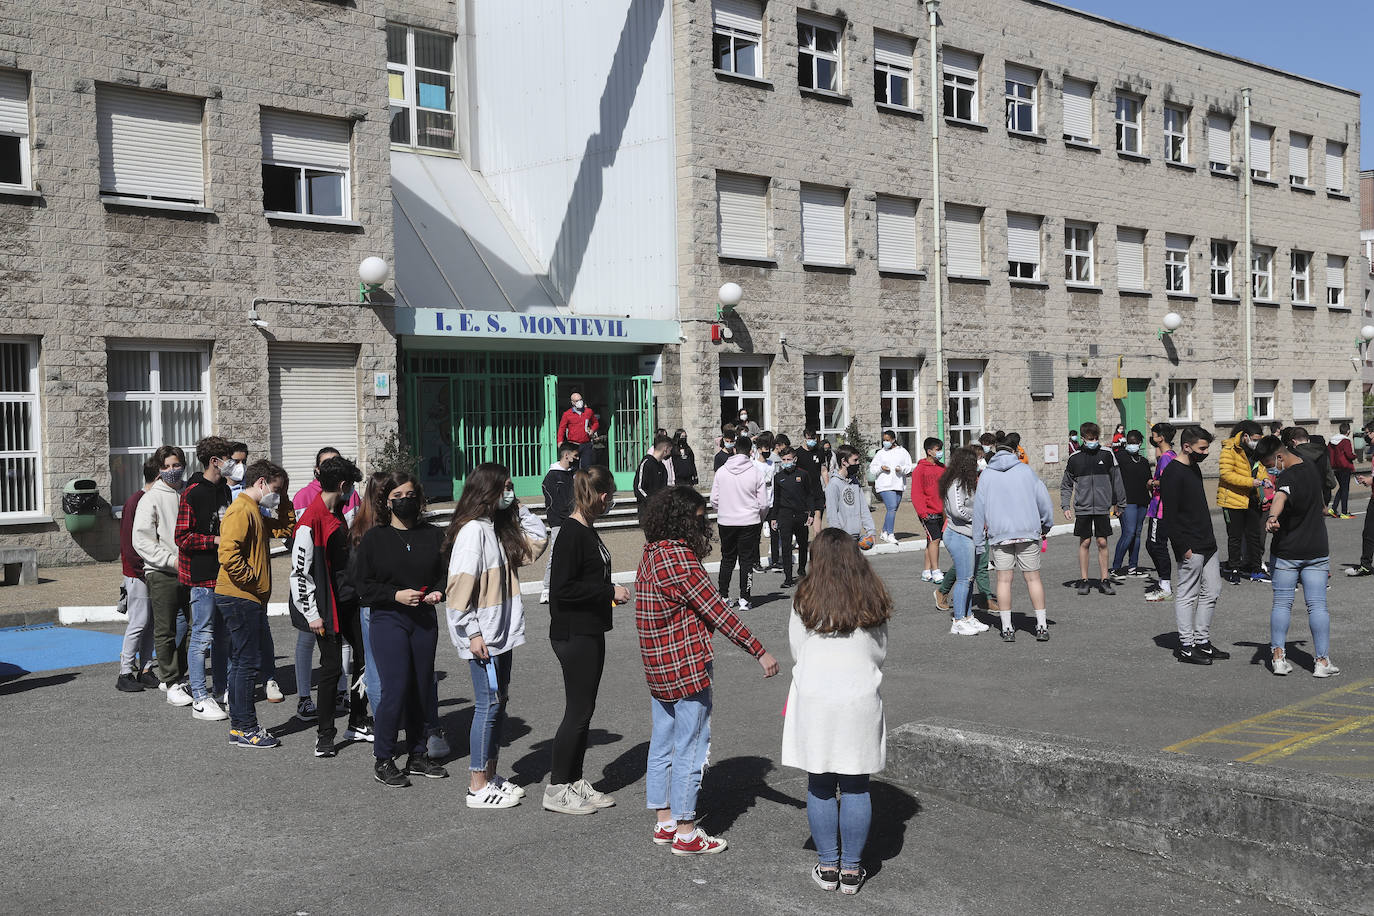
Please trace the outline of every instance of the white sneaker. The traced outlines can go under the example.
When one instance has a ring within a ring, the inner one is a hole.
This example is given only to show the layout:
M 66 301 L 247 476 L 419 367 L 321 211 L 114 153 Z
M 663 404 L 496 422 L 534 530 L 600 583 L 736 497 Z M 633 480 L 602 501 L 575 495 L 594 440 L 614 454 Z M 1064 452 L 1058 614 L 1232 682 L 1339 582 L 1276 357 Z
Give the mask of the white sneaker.
M 265 685 L 265 692 L 267 701 L 273 703 L 281 703 L 284 699 L 284 695 L 278 683 L 275 679 L 269 679 Z
M 599 810 L 586 799 L 570 784 L 552 784 L 546 787 L 541 806 L 546 810 L 559 813 L 574 815 L 587 815 L 594 814 Z
M 987 632 L 990 628 L 988 625 L 984 624 L 971 614 L 963 618 L 976 633 Z
M 168 688 L 166 698 L 167 703 L 174 706 L 181 707 L 191 705 L 192 701 L 192 697 L 186 689 L 180 682 Z
M 923 570 L 921 578 L 923 582 L 928 582 L 932 581 L 931 577 L 930 570 L 926 569 L 927 570 Z
M 476 791 L 469 790 L 466 794 L 466 807 L 477 809 L 501 809 L 513 807 L 519 804 L 520 800 L 512 795 L 507 794 L 494 784 L 489 782 L 485 787 Z
M 612 795 L 595 790 L 588 780 L 582 779 L 571 784 L 570 789 L 579 795 L 589 804 L 596 808 L 607 808 L 615 806 L 616 800 Z
M 739 598 L 736 603 L 736 609 L 740 611 L 747 611 L 751 609 L 751 605 L 749 601 L 743 598 Z
M 967 618 L 951 620 L 950 635 L 967 636 L 972 636 L 977 635 L 980 631 L 970 626 L 967 622 Z
M 523 787 L 508 780 L 499 775 L 493 775 L 488 783 L 494 785 L 503 792 L 518 799 L 522 799 L 527 796 L 527 792 Z
M 1279 676 L 1285 676 L 1293 670 L 1293 665 L 1284 657 L 1280 657 L 1271 661 L 1271 669 L 1273 674 Z
M 1336 676 L 1340 673 L 1340 669 L 1330 662 L 1329 658 L 1323 663 L 1320 659 L 1315 662 L 1313 676 L 1319 678 L 1324 678 Z
M 539 601 L 540 605 L 545 605 L 549 604 L 550 598 L 550 593 L 548 589 L 542 589 Z
M 230 718 L 220 707 L 213 697 L 208 696 L 192 703 L 192 714 L 195 719 L 211 721 L 220 721 Z

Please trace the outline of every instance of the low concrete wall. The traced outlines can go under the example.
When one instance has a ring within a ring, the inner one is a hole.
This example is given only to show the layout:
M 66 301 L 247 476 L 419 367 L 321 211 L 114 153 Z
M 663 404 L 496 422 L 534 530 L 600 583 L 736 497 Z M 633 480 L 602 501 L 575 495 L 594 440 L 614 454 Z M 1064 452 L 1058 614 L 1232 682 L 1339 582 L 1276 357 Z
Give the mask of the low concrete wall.
M 1108 845 L 1165 858 L 1167 868 L 1313 912 L 1334 911 L 1374 916 L 1374 785 L 1325 775 L 1134 749 L 1076 739 L 937 719 L 900 726 L 890 731 L 886 775 L 972 806 L 1028 817 Z

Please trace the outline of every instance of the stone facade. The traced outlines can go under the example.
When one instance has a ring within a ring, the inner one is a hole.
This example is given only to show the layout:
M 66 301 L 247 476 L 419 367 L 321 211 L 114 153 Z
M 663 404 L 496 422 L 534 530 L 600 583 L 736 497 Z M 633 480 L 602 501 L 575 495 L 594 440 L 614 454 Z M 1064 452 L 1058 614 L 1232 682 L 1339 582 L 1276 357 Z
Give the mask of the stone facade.
M 1212 416 L 1212 380 L 1237 379 L 1236 417 L 1245 416 L 1242 308 L 1237 298 L 1209 297 L 1209 242 L 1234 241 L 1236 280 L 1243 283 L 1243 181 L 1209 173 L 1205 127 L 1210 111 L 1233 116 L 1233 155 L 1242 151 L 1241 89 L 1252 89 L 1254 122 L 1274 126 L 1272 182 L 1253 187 L 1255 244 L 1274 247 L 1274 303 L 1254 307 L 1254 378 L 1278 380 L 1275 416 L 1294 419 L 1292 379 L 1312 379 L 1313 426 L 1324 434 L 1335 429 L 1325 387 L 1330 379 L 1350 382 L 1346 415 L 1358 416 L 1359 376 L 1351 361 L 1361 287 L 1356 249 L 1359 98 L 1356 94 L 1050 4 L 1023 0 L 982 0 L 945 6 L 940 43 L 980 55 L 978 124 L 940 121 L 943 201 L 982 208 L 984 278 L 944 283 L 944 356 L 983 362 L 984 426 L 1021 432 L 1035 468 L 1053 480 L 1063 465 L 1045 465 L 1045 443 L 1065 444 L 1069 378 L 1100 378 L 1096 417 L 1109 430 L 1117 421 L 1111 378 L 1146 379 L 1148 420 L 1166 419 L 1169 380 L 1195 381 L 1191 419 L 1212 428 L 1231 425 Z M 666 366 L 683 402 L 662 404 L 661 426 L 684 425 L 697 441 L 718 434 L 717 368 L 726 353 L 768 357 L 772 428 L 794 435 L 803 427 L 805 357 L 831 355 L 849 359 L 848 412 L 874 440 L 879 430 L 879 367 L 882 357 L 920 358 L 920 436 L 935 433 L 934 330 L 928 27 L 919 5 L 865 1 L 813 10 L 843 23 L 842 92 L 837 96 L 798 90 L 796 4 L 772 0 L 765 5 L 762 80 L 732 78 L 713 72 L 711 1 L 674 2 L 678 135 L 680 305 L 685 342 Z M 769 179 L 769 261 L 752 263 L 717 256 L 716 172 L 742 172 Z M 848 268 L 834 269 L 802 265 L 799 187 L 803 181 L 847 189 Z M 876 194 L 918 198 L 919 266 L 931 274 L 879 271 L 877 261 Z M 883 111 L 873 101 L 874 28 L 915 39 L 914 112 Z M 1007 268 L 1007 211 L 1041 215 L 1041 282 L 1013 284 Z M 1003 72 L 1007 62 L 1038 70 L 1038 136 L 1013 135 L 1005 125 Z M 1062 87 L 1065 75 L 1094 83 L 1095 148 L 1073 147 L 1062 139 Z M 1065 219 L 1096 223 L 1095 277 L 1090 290 L 1068 289 L 1063 268 Z M 1118 288 L 1117 227 L 1146 230 L 1145 292 L 1125 294 Z M 1143 97 L 1141 156 L 1117 153 L 1113 109 L 1117 89 Z M 1191 235 L 1189 295 L 1165 295 L 1165 233 Z M 1190 109 L 1187 167 L 1164 162 L 1164 103 Z M 711 342 L 716 288 L 729 279 L 745 288 L 729 342 Z M 1288 187 L 1288 132 L 1311 134 L 1311 194 Z M 1346 143 L 1344 195 L 1326 194 L 1322 180 L 1325 139 Z M 1310 306 L 1294 305 L 1289 290 L 1291 249 L 1312 252 Z M 1326 254 L 1348 257 L 1346 309 L 1325 306 Z M 1052 356 L 1053 397 L 1030 397 L 1028 355 L 1032 350 Z M 1168 341 L 1154 333 L 1171 310 L 1185 319 Z
M 117 557 L 117 524 L 105 512 L 95 531 L 72 536 L 61 523 L 61 487 L 72 478 L 93 477 L 110 496 L 107 346 L 112 341 L 205 342 L 210 351 L 210 432 L 247 442 L 254 458 L 269 452 L 268 342 L 345 342 L 358 346 L 361 459 L 396 427 L 395 399 L 373 398 L 371 373 L 397 371 L 391 315 L 385 306 L 330 308 L 268 303 L 258 309 L 269 326 L 260 330 L 247 320 L 254 297 L 348 302 L 357 300 L 357 265 L 367 255 L 392 256 L 383 3 L 367 0 L 347 4 L 288 0 L 267 5 L 236 0 L 207 4 L 161 0 L 103 3 L 32 0 L 0 6 L 0 67 L 23 71 L 31 81 L 33 196 L 0 195 L 0 283 L 6 290 L 0 333 L 39 342 L 43 510 L 54 522 L 0 526 L 0 544 L 37 546 L 44 565 Z M 101 201 L 95 93 L 99 85 L 134 86 L 204 99 L 206 213 L 110 205 Z M 351 193 L 353 226 L 315 224 L 264 217 L 259 110 L 263 106 L 352 121 Z

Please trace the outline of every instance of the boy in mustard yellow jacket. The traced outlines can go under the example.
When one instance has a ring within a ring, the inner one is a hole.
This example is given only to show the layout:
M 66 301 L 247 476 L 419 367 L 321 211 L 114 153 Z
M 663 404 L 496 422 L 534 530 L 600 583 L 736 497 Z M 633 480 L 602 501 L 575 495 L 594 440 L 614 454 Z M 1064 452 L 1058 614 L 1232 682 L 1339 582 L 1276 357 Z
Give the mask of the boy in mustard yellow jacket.
M 287 475 L 280 466 L 261 459 L 247 468 L 242 491 L 230 506 L 220 524 L 219 551 L 220 570 L 215 588 L 215 605 L 225 620 L 230 639 L 229 686 L 230 741 L 239 746 L 260 748 L 277 747 L 281 742 L 257 722 L 253 693 L 259 666 L 261 633 L 272 588 L 269 543 L 274 539 L 291 535 L 295 520 L 291 503 L 280 500 L 287 487 Z
M 1217 503 L 1222 510 L 1227 534 L 1227 561 L 1221 565 L 1223 576 L 1233 583 L 1248 579 L 1267 580 L 1268 576 L 1261 569 L 1265 536 L 1260 494 L 1268 475 L 1262 464 L 1253 460 L 1254 450 L 1263 435 L 1260 425 L 1252 420 L 1242 420 L 1232 428 L 1232 433 L 1220 449 Z

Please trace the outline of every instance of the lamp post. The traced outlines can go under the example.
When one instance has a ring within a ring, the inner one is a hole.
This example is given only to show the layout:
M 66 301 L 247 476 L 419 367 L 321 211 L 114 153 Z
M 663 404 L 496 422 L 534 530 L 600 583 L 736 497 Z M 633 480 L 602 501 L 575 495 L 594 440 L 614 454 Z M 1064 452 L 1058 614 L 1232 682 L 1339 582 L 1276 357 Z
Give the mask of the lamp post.
M 934 331 L 936 403 L 936 433 L 942 441 L 945 437 L 945 382 L 942 321 L 944 268 L 942 230 L 943 218 L 940 185 L 940 84 L 937 57 L 939 48 L 938 31 L 940 0 L 924 0 L 929 29 L 929 110 L 926 117 L 931 129 L 931 155 L 934 268 Z
M 1252 199 L 1252 180 L 1250 156 L 1251 109 L 1251 89 L 1242 88 L 1243 112 L 1242 162 L 1244 189 L 1244 265 L 1247 272 L 1244 279 L 1244 350 L 1247 402 L 1246 419 L 1253 419 L 1254 409 L 1254 385 L 1252 355 L 1254 281 L 1253 276 Z M 1271 262 L 1270 271 L 1272 276 L 1273 266 Z
M 727 315 L 732 312 L 742 299 L 743 291 L 740 285 L 731 281 L 721 285 L 718 290 L 718 302 L 716 308 L 716 320 L 711 327 L 711 336 L 713 343 L 733 338 L 733 331 L 723 322 Z

